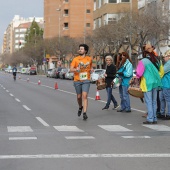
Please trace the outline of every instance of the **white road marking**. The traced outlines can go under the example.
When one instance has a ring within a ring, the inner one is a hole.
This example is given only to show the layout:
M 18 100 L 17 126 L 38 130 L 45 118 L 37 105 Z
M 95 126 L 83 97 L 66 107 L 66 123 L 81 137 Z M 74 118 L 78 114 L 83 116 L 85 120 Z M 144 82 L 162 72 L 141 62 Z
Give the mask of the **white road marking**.
M 122 137 L 127 139 L 138 138 L 152 138 L 149 136 L 122 136 Z
M 158 125 L 142 125 L 144 126 L 151 129 L 158 131 L 170 131 L 170 127 L 165 125 L 160 125 L 162 124 Z
M 97 125 L 100 127 L 105 130 L 113 132 L 121 132 L 132 131 L 134 130 L 131 130 L 119 125 Z
M 9 126 L 7 127 L 8 131 L 9 132 L 33 132 L 32 128 L 29 126 Z
M 9 137 L 9 140 L 36 140 L 38 138 L 36 137 Z
M 29 111 L 32 110 L 25 105 L 22 106 L 27 110 Z
M 96 139 L 92 136 L 67 136 L 64 138 L 69 139 Z
M 7 89 L 6 92 L 9 92 Z
M 3 89 L 5 90 L 7 88 L 4 87 Z
M 80 129 L 75 126 L 69 126 L 64 125 L 60 126 L 53 126 L 56 130 L 60 131 L 71 132 L 84 132 L 84 131 Z
M 0 155 L 0 159 L 44 159 L 44 158 L 48 159 L 53 158 L 51 159 L 68 158 L 170 158 L 170 153 L 154 153 L 146 154 L 140 153 L 138 154 L 52 154 L 48 155 L 44 154 L 30 155 Z
M 44 126 L 49 127 L 49 123 L 48 125 L 42 118 L 38 117 L 36 117 L 37 120 L 44 125 Z
M 15 98 L 15 99 L 17 102 L 21 102 L 19 99 Z
M 10 93 L 10 96 L 14 96 L 14 95 Z

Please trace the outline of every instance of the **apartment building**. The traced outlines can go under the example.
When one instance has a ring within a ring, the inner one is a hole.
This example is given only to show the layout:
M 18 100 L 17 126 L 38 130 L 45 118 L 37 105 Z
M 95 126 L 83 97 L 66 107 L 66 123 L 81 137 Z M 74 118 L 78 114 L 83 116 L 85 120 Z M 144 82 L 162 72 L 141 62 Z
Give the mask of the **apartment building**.
M 94 29 L 101 27 L 101 26 L 109 24 L 109 22 L 118 21 L 123 15 L 123 13 L 131 11 L 138 11 L 138 0 L 94 0 L 94 13 L 93 17 L 94 21 Z
M 85 37 L 92 32 L 93 28 L 93 0 L 44 0 L 44 18 L 45 22 L 44 29 L 44 38 L 49 38 L 66 36 L 73 37 Z
M 44 23 L 44 19 L 41 17 L 33 17 L 25 18 L 18 16 L 20 15 L 15 15 L 13 19 L 8 26 L 4 34 L 3 45 L 3 53 L 12 53 L 17 50 L 23 46 L 24 46 L 25 42 L 25 34 L 27 30 L 31 24 L 33 20 L 35 20 L 39 25 L 39 22 L 42 26 Z M 29 22 L 30 24 L 28 24 Z

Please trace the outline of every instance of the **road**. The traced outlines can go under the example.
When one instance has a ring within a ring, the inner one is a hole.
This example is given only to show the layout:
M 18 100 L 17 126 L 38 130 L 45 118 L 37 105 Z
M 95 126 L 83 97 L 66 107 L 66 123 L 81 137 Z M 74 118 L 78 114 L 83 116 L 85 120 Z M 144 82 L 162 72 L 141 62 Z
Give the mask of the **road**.
M 90 88 L 89 97 L 88 120 L 84 121 L 82 117 L 77 117 L 77 112 L 78 108 L 76 100 L 76 96 L 72 81 L 48 78 L 44 76 L 36 75 L 37 76 L 22 75 L 18 74 L 16 82 L 13 82 L 12 75 L 8 73 L 0 72 L 0 163 L 0 169 L 5 170 L 86 170 L 160 170 L 169 169 L 170 151 L 170 121 L 159 120 L 157 125 L 143 125 L 142 122 L 146 120 L 141 116 L 146 112 L 145 104 L 141 103 L 139 99 L 131 97 L 132 113 L 120 113 L 112 110 L 113 106 L 106 110 L 102 111 L 106 100 L 106 94 L 105 90 L 99 91 L 101 100 L 95 101 L 96 91 L 96 87 L 93 83 Z M 114 89 L 113 94 L 120 103 L 118 89 Z M 57 83 L 59 89 L 54 89 L 55 83 Z M 37 85 L 40 79 L 41 85 Z M 29 83 L 27 80 L 29 77 Z

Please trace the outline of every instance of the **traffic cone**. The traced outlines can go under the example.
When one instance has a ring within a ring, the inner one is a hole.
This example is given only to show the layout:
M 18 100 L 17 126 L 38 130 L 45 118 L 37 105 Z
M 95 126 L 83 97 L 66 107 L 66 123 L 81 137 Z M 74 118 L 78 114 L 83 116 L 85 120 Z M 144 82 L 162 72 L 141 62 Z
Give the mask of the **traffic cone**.
M 27 82 L 29 82 L 29 78 L 27 78 Z
M 21 79 L 20 75 L 19 78 L 20 79 Z
M 38 85 L 41 85 L 41 81 L 39 79 L 38 81 Z
M 100 100 L 100 97 L 98 89 L 96 92 L 96 96 L 95 100 Z
M 56 81 L 55 86 L 55 87 L 53 88 L 58 89 L 58 85 Z

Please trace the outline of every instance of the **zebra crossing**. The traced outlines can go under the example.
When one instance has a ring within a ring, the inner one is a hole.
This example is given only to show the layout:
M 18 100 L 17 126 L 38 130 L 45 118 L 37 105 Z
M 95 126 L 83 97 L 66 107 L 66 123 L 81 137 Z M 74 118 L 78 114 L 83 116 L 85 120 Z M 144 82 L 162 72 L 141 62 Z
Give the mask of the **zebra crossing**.
M 148 134 L 148 129 L 150 133 L 157 132 L 163 132 L 164 135 L 166 132 L 169 137 L 170 135 L 170 126 L 162 125 L 163 124 L 158 124 L 156 125 L 141 125 L 142 129 L 142 132 L 138 133 L 132 125 L 129 127 L 128 128 L 124 126 L 120 125 L 98 125 L 96 126 L 100 129 L 97 130 L 102 130 L 102 131 L 111 133 L 115 134 L 120 137 L 126 139 L 148 139 L 153 137 L 149 135 L 146 135 L 146 131 Z M 99 137 L 87 133 L 87 131 L 80 128 L 76 126 L 60 125 L 62 126 L 56 126 L 50 127 L 55 131 L 60 132 L 60 133 L 65 139 L 70 140 L 93 140 Z M 7 126 L 7 131 L 9 134 L 9 138 L 10 142 L 12 140 L 36 140 L 39 138 L 34 134 L 35 130 L 29 126 Z

